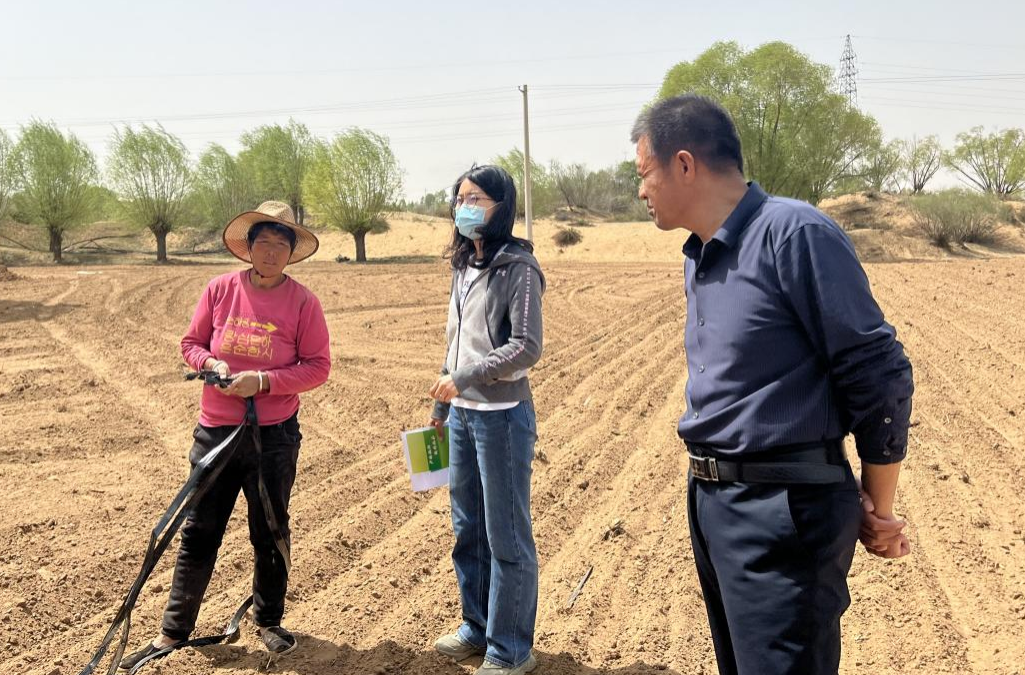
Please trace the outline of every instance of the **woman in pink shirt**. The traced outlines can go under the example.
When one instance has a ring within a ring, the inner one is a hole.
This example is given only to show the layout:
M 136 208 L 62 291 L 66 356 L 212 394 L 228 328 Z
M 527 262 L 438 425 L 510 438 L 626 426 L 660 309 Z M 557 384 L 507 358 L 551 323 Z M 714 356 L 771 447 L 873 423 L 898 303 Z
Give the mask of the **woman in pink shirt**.
M 194 628 L 202 599 L 212 574 L 219 546 L 240 489 L 246 496 L 251 543 L 255 553 L 253 616 L 268 651 L 285 654 L 296 647 L 295 637 L 281 626 L 289 566 L 269 526 L 259 493 L 258 469 L 262 469 L 264 483 L 285 550 L 290 547 L 288 506 L 302 437 L 298 420 L 299 394 L 325 383 L 330 369 L 329 336 L 322 307 L 316 295 L 283 272 L 285 266 L 312 256 L 320 244 L 313 234 L 295 223 L 290 206 L 279 202 L 264 202 L 257 210 L 239 215 L 226 226 L 222 237 L 230 253 L 253 266 L 214 278 L 203 293 L 181 346 L 184 359 L 195 370 L 213 370 L 232 381 L 228 388 L 203 387 L 200 416 L 189 457 L 193 466 L 231 434 L 246 416 L 246 398 L 254 397 L 262 448 L 256 453 L 251 436 L 245 433 L 225 469 L 197 503 L 182 527 L 180 548 L 160 635 L 150 644 L 125 658 L 119 666 L 127 671 L 142 660 L 187 641 Z

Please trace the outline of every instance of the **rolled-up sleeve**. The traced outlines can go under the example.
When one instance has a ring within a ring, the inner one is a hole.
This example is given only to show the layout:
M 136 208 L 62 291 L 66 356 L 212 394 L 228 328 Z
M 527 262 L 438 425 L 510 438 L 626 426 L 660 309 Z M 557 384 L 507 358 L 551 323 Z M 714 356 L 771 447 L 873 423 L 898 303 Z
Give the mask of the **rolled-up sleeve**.
M 854 435 L 859 456 L 867 463 L 887 464 L 901 461 L 906 456 L 914 385 L 911 365 L 893 327 L 887 323 L 871 292 L 869 282 L 850 241 L 837 227 L 822 223 L 809 223 L 792 232 L 775 251 L 776 268 L 783 293 L 830 377 L 835 402 Z

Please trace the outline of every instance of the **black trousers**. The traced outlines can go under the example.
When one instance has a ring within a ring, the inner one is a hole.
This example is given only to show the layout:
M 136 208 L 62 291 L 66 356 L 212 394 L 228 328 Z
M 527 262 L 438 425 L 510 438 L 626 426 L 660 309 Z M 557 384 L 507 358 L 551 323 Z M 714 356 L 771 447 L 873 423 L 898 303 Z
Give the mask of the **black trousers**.
M 780 485 L 707 482 L 689 478 L 688 510 L 695 560 L 721 675 L 837 675 L 840 657 L 840 618 L 851 602 L 846 580 L 853 558 L 862 516 L 859 494 L 848 464 L 846 482 L 830 485 Z
M 196 503 L 181 528 L 181 545 L 176 563 L 168 602 L 163 616 L 162 631 L 168 638 L 186 640 L 194 630 L 202 600 L 214 570 L 217 553 L 240 490 L 244 493 L 247 501 L 250 538 L 255 554 L 253 586 L 255 623 L 259 626 L 279 625 L 283 616 L 287 579 L 285 563 L 270 532 L 258 492 L 257 454 L 247 428 L 243 433 L 240 444 L 230 461 L 206 494 Z M 288 507 L 295 476 L 301 437 L 297 415 L 279 424 L 260 426 L 263 477 L 278 524 L 290 547 L 290 537 Z M 236 427 L 208 427 L 197 425 L 189 458 L 193 466 L 227 437 Z

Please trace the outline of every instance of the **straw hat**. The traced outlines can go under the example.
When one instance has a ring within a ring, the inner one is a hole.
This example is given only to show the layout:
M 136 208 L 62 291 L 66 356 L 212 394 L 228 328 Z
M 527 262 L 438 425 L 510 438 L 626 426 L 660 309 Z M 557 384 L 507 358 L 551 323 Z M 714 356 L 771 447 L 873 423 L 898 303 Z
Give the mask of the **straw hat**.
M 319 249 L 319 241 L 313 233 L 294 222 L 295 218 L 291 207 L 283 202 L 273 201 L 265 201 L 256 210 L 242 213 L 231 220 L 224 229 L 222 237 L 226 247 L 234 256 L 245 262 L 252 263 L 247 238 L 250 228 L 257 223 L 272 222 L 282 225 L 292 230 L 296 236 L 296 244 L 289 260 L 289 264 L 299 262 L 313 255 Z

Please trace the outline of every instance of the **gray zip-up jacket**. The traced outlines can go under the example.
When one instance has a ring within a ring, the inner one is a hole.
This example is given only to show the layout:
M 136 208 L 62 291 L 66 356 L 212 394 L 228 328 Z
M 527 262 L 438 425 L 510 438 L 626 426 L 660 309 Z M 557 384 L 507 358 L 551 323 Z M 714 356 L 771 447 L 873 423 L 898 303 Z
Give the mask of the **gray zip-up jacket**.
M 461 398 L 483 402 L 515 402 L 532 399 L 527 372 L 540 358 L 542 350 L 542 327 L 541 300 L 545 287 L 545 281 L 539 265 L 533 255 L 520 244 L 510 243 L 499 250 L 489 266 L 472 283 L 461 306 L 459 301 L 461 272 L 454 269 L 447 329 L 448 351 L 441 375 L 450 374 Z M 436 401 L 432 417 L 436 419 L 447 419 L 450 405 Z

